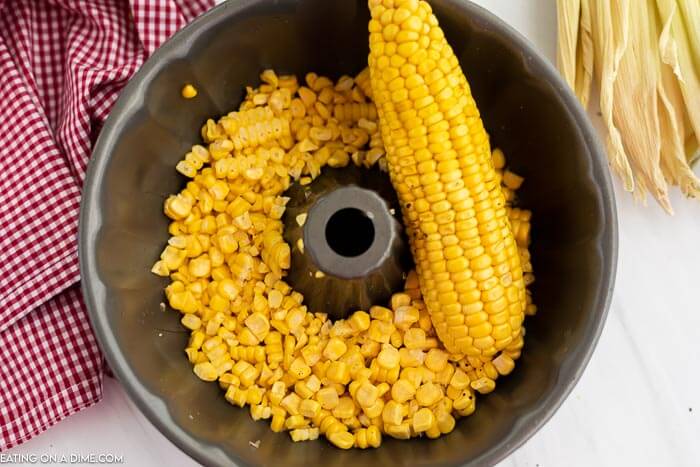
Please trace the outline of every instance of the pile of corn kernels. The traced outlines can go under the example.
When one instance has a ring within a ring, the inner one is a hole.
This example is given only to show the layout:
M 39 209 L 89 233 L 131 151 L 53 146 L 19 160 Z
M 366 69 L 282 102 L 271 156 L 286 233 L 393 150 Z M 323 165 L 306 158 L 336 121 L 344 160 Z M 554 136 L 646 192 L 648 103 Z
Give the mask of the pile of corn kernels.
M 280 76 L 266 69 L 260 88 L 249 88 L 240 109 L 217 120 L 208 120 L 201 130 L 205 145 L 196 145 L 177 166 L 177 171 L 192 179 L 181 192 L 165 200 L 164 212 L 171 220 L 168 245 L 151 271 L 172 281 L 165 290 L 170 306 L 182 313 L 181 323 L 192 332 L 186 352 L 197 376 L 205 381 L 218 381 L 229 403 L 242 407 L 248 404 L 253 420 L 269 419 L 273 432 L 288 430 L 294 441 L 314 440 L 322 434 L 333 444 L 342 449 L 378 447 L 384 434 L 401 440 L 424 435 L 432 439 L 454 430 L 456 418 L 468 416 L 475 410 L 475 392 L 483 394 L 493 391 L 497 377 L 511 373 L 522 348 L 522 338 L 492 359 L 448 354 L 438 341 L 421 295 L 415 271 L 407 275 L 404 292 L 394 294 L 388 304 L 353 313 L 346 319 L 332 322 L 322 310 L 307 311 L 303 296 L 284 282 L 285 271 L 290 267 L 291 248 L 284 242 L 282 218 L 288 199 L 282 195 L 292 183 L 310 184 L 325 167 L 361 166 L 386 168 L 376 109 L 372 103 L 367 69 L 354 78 L 345 75 L 336 82 L 310 72 L 301 86 L 295 76 Z M 509 206 L 509 214 L 528 286 L 534 279 L 528 251 L 531 212 Z M 505 168 L 505 156 L 497 148 L 492 154 L 509 204 L 523 180 Z M 527 315 L 536 311 L 528 293 Z

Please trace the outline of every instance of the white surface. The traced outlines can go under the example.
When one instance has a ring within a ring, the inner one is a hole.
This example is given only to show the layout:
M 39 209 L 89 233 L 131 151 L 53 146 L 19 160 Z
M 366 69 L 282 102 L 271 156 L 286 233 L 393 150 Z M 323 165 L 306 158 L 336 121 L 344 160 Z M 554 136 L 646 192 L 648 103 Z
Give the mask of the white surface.
M 675 217 L 668 217 L 653 203 L 647 208 L 636 205 L 628 194 L 621 192 L 616 181 L 620 231 L 620 252 L 616 291 L 608 321 L 597 349 L 584 375 L 572 394 L 548 424 L 519 450 L 502 463 L 502 467 L 529 466 L 691 466 L 700 464 L 700 376 L 698 370 L 700 347 L 697 342 L 700 328 L 700 203 L 684 200 L 674 192 Z M 111 453 L 124 455 L 125 464 L 131 466 L 175 465 L 184 467 L 196 464 L 162 436 L 135 408 L 116 381 L 107 380 L 103 402 L 60 423 L 45 433 L 14 449 L 10 453 Z M 525 34 L 549 59 L 554 59 L 556 22 L 554 0 L 476 0 Z

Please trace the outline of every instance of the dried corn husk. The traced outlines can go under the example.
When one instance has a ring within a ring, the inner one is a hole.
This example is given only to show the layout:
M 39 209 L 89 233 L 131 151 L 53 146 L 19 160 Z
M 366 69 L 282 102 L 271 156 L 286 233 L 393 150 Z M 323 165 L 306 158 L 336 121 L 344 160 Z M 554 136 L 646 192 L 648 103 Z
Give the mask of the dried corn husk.
M 659 39 L 659 61 L 658 65 L 661 71 L 661 80 L 659 84 L 659 113 L 661 137 L 661 168 L 666 179 L 671 183 L 678 186 L 687 197 L 696 197 L 700 192 L 700 184 L 687 163 L 685 142 L 688 136 L 686 116 L 683 112 L 684 104 L 682 93 L 677 78 L 681 75 L 677 57 L 678 51 L 677 44 L 672 39 L 671 33 L 672 15 L 663 26 Z
M 657 0 L 656 3 L 663 22 L 670 21 L 670 34 L 668 39 L 676 50 L 676 61 L 671 63 L 665 61 L 676 70 L 689 118 L 695 134 L 700 134 L 700 74 L 698 70 L 700 63 L 696 66 L 695 62 L 700 62 L 700 56 L 695 57 L 688 32 L 682 17 L 678 12 L 677 5 L 684 5 L 684 9 L 688 9 L 688 4 L 699 0 Z
M 577 52 L 581 0 L 557 0 L 558 24 L 558 49 L 557 64 L 564 78 L 572 89 L 576 89 L 575 78 L 576 80 Z
M 594 49 L 594 66 L 600 89 L 600 106 L 603 119 L 608 131 L 608 150 L 612 169 L 616 172 L 623 182 L 624 188 L 628 191 L 635 191 L 635 182 L 632 170 L 627 157 L 620 132 L 615 123 L 613 114 L 614 102 L 614 86 L 617 76 L 620 61 L 627 46 L 628 34 L 628 16 L 629 4 L 628 0 L 614 0 L 609 2 L 594 0 L 588 0 L 591 18 L 591 26 Z M 614 29 L 613 25 L 619 26 Z
M 575 83 L 574 89 L 577 96 L 584 107 L 588 106 L 594 69 L 594 49 L 592 36 L 591 15 L 589 4 L 590 0 L 581 0 L 580 5 L 579 30 L 577 49 L 577 59 Z
M 700 2 L 696 0 L 682 0 L 677 2 L 688 35 L 688 39 L 690 44 L 691 54 L 695 59 L 695 63 L 696 69 L 700 67 Z
M 698 156 L 698 136 L 700 132 L 700 0 L 558 0 L 559 42 L 558 64 L 562 74 L 584 106 L 588 104 L 591 77 L 599 87 L 601 115 L 608 132 L 607 145 L 612 169 L 621 179 L 626 190 L 633 192 L 638 199 L 644 200 L 649 192 L 670 214 L 672 210 L 668 195 L 668 183 L 678 186 L 687 197 L 700 196 L 700 181 L 689 166 Z

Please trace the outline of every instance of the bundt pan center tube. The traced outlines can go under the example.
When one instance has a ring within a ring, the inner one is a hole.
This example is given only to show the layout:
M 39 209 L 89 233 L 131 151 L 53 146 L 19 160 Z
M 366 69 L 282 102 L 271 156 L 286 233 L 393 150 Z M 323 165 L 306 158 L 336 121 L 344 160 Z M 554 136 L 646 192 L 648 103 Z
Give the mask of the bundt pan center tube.
M 292 248 L 292 262 L 286 281 L 296 290 L 304 295 L 305 303 L 311 311 L 328 313 L 331 319 L 343 319 L 355 310 L 368 310 L 373 304 L 387 304 L 391 294 L 401 289 L 406 273 L 411 269 L 412 261 L 401 223 L 398 202 L 388 176 L 375 168 L 370 170 L 349 167 L 340 169 L 327 169 L 309 186 L 295 184 L 285 193 L 290 199 L 283 219 L 285 227 L 285 240 Z
M 579 104 L 554 69 L 523 37 L 486 11 L 464 0 L 434 0 L 430 3 L 465 72 L 493 146 L 502 148 L 513 170 L 527 179 L 519 193 L 522 205 L 533 210 L 532 259 L 537 278 L 532 291 L 539 313 L 528 321 L 523 355 L 514 373 L 500 380 L 496 391 L 480 399 L 475 414 L 459 421 L 454 431 L 441 439 L 400 441 L 386 438 L 379 449 L 340 451 L 324 441 L 293 443 L 286 433 L 271 433 L 267 423 L 252 421 L 247 410 L 235 408 L 226 402 L 218 385 L 200 382 L 183 352 L 188 336 L 175 311 L 161 309 L 165 280 L 149 272 L 166 243 L 168 222 L 162 213 L 164 198 L 184 187 L 185 181 L 173 168 L 192 145 L 200 142 L 199 128 L 208 117 L 225 114 L 239 106 L 246 85 L 258 82 L 260 72 L 268 67 L 302 76 L 311 71 L 337 78 L 344 74 L 354 75 L 367 66 L 369 13 L 366 0 L 237 0 L 223 3 L 184 28 L 152 55 L 122 93 L 96 143 L 84 187 L 79 239 L 83 291 L 93 327 L 112 370 L 140 409 L 176 445 L 204 465 L 331 466 L 405 465 L 416 466 L 488 465 L 497 463 L 532 436 L 556 411 L 580 377 L 598 340 L 611 299 L 617 255 L 617 219 L 606 159 L 594 131 Z M 363 255 L 385 236 L 380 217 L 396 227 L 389 251 L 404 251 L 405 246 L 394 200 L 377 188 L 347 180 L 326 193 L 349 188 L 365 194 L 367 203 L 374 192 L 389 209 L 347 204 L 328 211 L 330 230 L 315 231 L 335 253 L 363 264 Z M 296 234 L 305 238 L 308 264 L 313 264 L 313 277 L 306 275 L 320 292 L 319 280 L 327 280 L 335 269 L 315 248 L 321 246 L 297 224 Z M 396 259 L 375 270 L 379 286 L 367 291 L 397 289 L 393 282 L 412 266 L 410 258 L 400 253 L 379 257 Z M 350 243 L 331 233 L 349 223 L 368 226 L 370 220 L 375 237 L 363 234 Z M 200 94 L 186 101 L 179 94 L 185 83 L 194 83 Z M 377 298 L 348 291 L 345 295 L 368 301 L 357 304 L 382 302 Z M 288 279 L 291 283 L 298 265 L 295 250 Z M 286 240 L 296 220 L 287 218 Z M 312 205 L 308 205 L 306 222 L 313 222 Z M 371 179 L 370 171 L 365 171 L 360 183 Z M 335 294 L 323 288 L 322 298 Z M 340 282 L 352 283 L 335 272 Z M 312 194 L 320 178 L 308 188 Z

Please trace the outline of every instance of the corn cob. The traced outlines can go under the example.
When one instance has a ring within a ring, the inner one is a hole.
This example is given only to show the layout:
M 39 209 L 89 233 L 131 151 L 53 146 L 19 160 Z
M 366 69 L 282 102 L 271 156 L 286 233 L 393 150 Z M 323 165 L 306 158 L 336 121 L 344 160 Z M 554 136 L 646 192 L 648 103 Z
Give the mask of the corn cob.
M 428 3 L 422 0 L 368 0 L 371 13 L 369 69 L 373 95 L 377 107 L 390 175 L 399 198 L 425 301 L 438 336 L 450 352 L 488 359 L 520 339 L 526 301 L 525 288 L 518 250 L 505 209 L 505 199 L 492 162 L 488 138 L 465 76 Z

